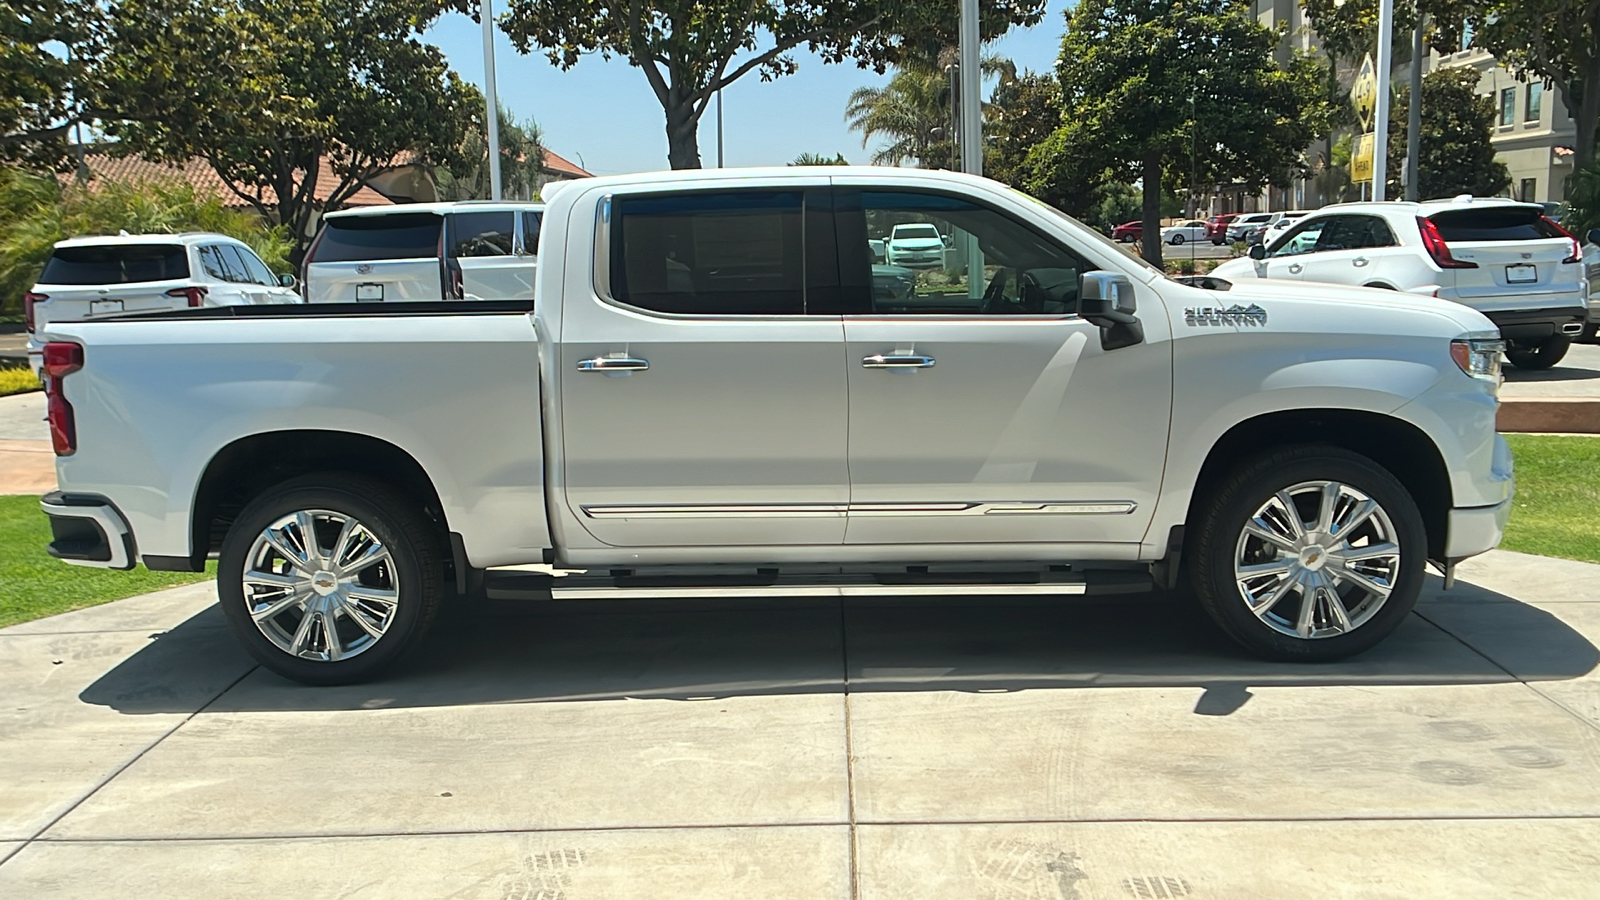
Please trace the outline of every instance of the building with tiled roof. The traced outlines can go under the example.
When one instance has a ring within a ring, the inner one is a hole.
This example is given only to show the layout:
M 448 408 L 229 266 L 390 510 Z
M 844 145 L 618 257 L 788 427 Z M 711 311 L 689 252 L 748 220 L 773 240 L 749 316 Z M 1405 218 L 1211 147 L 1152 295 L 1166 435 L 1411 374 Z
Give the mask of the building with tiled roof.
M 214 196 L 229 208 L 253 208 L 250 203 L 231 190 L 210 164 L 202 158 L 193 158 L 183 163 L 165 163 L 152 161 L 138 156 L 116 157 L 101 153 L 88 153 L 82 158 L 90 176 L 89 184 L 92 189 L 96 181 L 146 182 L 153 181 L 181 181 L 189 183 L 202 195 Z M 325 157 L 318 174 L 314 197 L 320 207 L 339 187 L 341 179 L 332 172 L 329 161 Z M 339 208 L 390 205 L 393 201 L 370 187 L 364 185 L 340 204 Z M 276 195 L 271 188 L 263 188 L 261 199 L 266 206 L 276 205 Z

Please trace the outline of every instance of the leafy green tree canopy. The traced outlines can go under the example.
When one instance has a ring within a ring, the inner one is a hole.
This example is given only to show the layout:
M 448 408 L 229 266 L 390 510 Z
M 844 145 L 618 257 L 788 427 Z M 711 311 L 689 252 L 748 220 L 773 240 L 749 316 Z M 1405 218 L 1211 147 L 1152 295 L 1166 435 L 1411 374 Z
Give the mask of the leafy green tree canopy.
M 64 160 L 67 149 L 67 134 L 80 111 L 76 91 L 94 50 L 94 39 L 103 24 L 102 6 L 89 0 L 0 0 L 0 160 L 22 161 L 51 168 Z M 52 53 L 50 47 L 61 45 L 63 54 Z
M 530 118 L 518 124 L 502 104 L 497 111 L 502 197 L 510 199 L 534 199 L 541 185 L 544 157 L 543 134 L 536 121 Z M 488 199 L 492 197 L 490 171 L 488 164 L 488 142 L 485 124 L 479 117 L 468 131 L 458 154 L 458 160 L 451 169 L 435 169 L 434 176 L 440 200 L 465 200 Z
M 957 25 L 954 3 L 905 3 L 894 0 L 511 0 L 501 25 L 521 53 L 543 49 L 552 63 L 570 69 L 585 53 L 624 58 L 642 71 L 665 114 L 669 164 L 675 169 L 700 167 L 697 125 L 716 91 L 754 72 L 765 81 L 796 71 L 793 51 L 804 46 L 832 63 L 850 59 L 881 72 L 891 65 L 934 58 L 939 47 L 955 44 Z M 1033 25 L 1043 16 L 1044 0 L 994 0 L 982 4 L 980 28 L 985 40 L 996 37 L 1012 25 Z M 444 0 L 451 7 L 476 16 L 477 0 Z
M 846 166 L 851 164 L 841 153 L 836 153 L 834 157 L 829 157 L 824 154 L 805 152 L 798 155 L 788 166 Z
M 1027 176 L 1027 158 L 1034 148 L 1044 143 L 1061 125 L 1061 89 L 1054 73 L 1037 73 L 1025 71 L 1015 77 L 1001 80 L 994 90 L 985 113 L 985 175 L 1021 189 Z
M 1481 196 L 1496 196 L 1510 186 L 1511 178 L 1506 166 L 1498 161 L 1491 141 L 1497 115 L 1490 98 L 1476 94 L 1479 72 L 1473 67 L 1452 67 L 1434 71 L 1424 78 L 1422 89 L 1422 127 L 1419 147 L 1418 196 L 1423 199 L 1445 198 L 1465 193 Z M 1401 87 L 1390 109 L 1388 160 L 1389 196 L 1401 196 L 1400 177 L 1407 151 L 1407 117 L 1410 99 L 1408 85 Z
M 430 8 L 411 0 L 123 0 L 111 9 L 107 53 L 98 74 L 99 104 L 110 112 L 105 130 L 119 138 L 118 150 L 170 161 L 203 156 L 232 191 L 261 212 L 288 226 L 296 241 L 294 259 L 298 263 L 317 204 L 314 193 L 325 159 L 337 184 L 325 201 L 335 206 L 355 193 L 366 179 L 409 163 L 454 165 L 470 123 L 482 114 L 481 95 L 450 70 L 440 50 L 417 39 L 431 21 Z
M 1327 128 L 1332 106 L 1326 90 L 1323 63 L 1296 53 L 1284 67 L 1274 60 L 1280 35 L 1257 22 L 1247 5 L 1223 0 L 1083 0 L 1070 13 L 1058 65 L 1065 130 L 1071 133 L 1052 142 L 1072 149 L 1078 177 L 1103 167 L 1126 179 L 1139 178 L 1143 183 L 1144 258 L 1160 263 L 1159 219 L 1163 178 L 1195 188 L 1219 182 L 1241 182 L 1247 185 L 1286 184 L 1291 173 L 1304 168 L 1300 153 Z M 1066 159 L 1063 154 L 1041 152 L 1041 161 Z M 1052 172 L 1037 172 L 1035 181 L 1049 181 Z

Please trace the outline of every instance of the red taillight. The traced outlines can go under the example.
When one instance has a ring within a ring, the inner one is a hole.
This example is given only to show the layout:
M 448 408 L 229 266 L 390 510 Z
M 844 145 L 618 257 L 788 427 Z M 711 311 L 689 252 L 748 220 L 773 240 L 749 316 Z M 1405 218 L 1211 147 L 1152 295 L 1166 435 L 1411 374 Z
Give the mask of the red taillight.
M 45 345 L 43 353 L 43 373 L 45 377 L 47 401 L 47 415 L 54 453 L 59 456 L 68 456 L 75 452 L 76 446 L 75 415 L 72 406 L 65 398 L 63 381 L 64 377 L 81 369 L 84 362 L 84 354 L 82 345 L 69 342 L 50 342 Z
M 185 297 L 189 308 L 197 308 L 202 306 L 207 296 L 207 288 L 198 286 L 193 286 L 184 288 L 177 288 L 167 291 L 166 295 L 172 297 Z
M 36 329 L 36 319 L 35 304 L 49 300 L 49 295 L 35 292 L 26 292 L 23 297 L 25 322 L 27 333 L 34 333 Z
M 1436 264 L 1442 269 L 1465 269 L 1478 268 L 1476 263 L 1458 260 L 1452 257 L 1447 244 L 1436 226 L 1431 220 L 1419 217 L 1417 221 L 1425 249 Z
M 1570 241 L 1571 253 L 1561 261 L 1565 264 L 1573 264 L 1580 263 L 1582 259 L 1582 250 L 1580 242 L 1573 234 L 1558 223 L 1547 216 L 1541 216 L 1542 220 L 1561 235 Z

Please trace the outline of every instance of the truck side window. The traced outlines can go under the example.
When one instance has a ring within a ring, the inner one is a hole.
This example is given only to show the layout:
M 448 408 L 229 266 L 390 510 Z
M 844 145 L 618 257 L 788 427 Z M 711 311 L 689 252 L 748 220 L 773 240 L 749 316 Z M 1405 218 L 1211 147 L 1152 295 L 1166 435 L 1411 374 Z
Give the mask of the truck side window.
M 804 264 L 801 191 L 750 190 L 718 192 L 691 192 L 672 195 L 618 197 L 613 213 L 611 239 L 610 278 L 611 297 L 621 303 L 664 313 L 720 315 L 799 315 L 804 313 Z
M 450 257 L 510 256 L 513 252 L 514 213 L 510 211 L 459 213 L 450 216 Z
M 866 190 L 840 205 L 840 241 L 865 238 L 859 252 L 841 245 L 841 266 L 870 264 L 870 278 L 846 277 L 846 284 L 870 283 L 870 314 L 1033 315 L 1064 315 L 1076 313 L 1080 275 L 1095 268 L 1087 260 L 1010 215 L 964 198 L 932 193 Z

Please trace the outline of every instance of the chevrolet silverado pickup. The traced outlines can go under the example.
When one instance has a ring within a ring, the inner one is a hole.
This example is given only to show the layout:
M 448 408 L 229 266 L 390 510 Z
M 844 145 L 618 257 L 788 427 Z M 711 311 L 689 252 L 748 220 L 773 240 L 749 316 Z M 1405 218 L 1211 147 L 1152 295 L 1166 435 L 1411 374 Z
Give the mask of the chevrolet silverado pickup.
M 441 606 L 471 598 L 681 597 L 733 589 L 749 596 L 1108 594 L 1179 588 L 1245 649 L 1272 660 L 1332 660 L 1367 649 L 1395 629 L 1416 602 L 1429 563 L 1442 569 L 1497 545 L 1511 505 L 1513 460 L 1494 427 L 1502 342 L 1483 314 L 1441 299 L 1300 282 L 1176 282 L 1055 209 L 991 180 L 945 172 L 863 168 L 790 168 L 616 176 L 547 188 L 533 300 L 231 307 L 49 325 L 43 358 L 60 490 L 41 501 L 54 529 L 50 553 L 75 565 L 195 571 L 217 558 L 219 600 L 239 640 L 268 668 L 310 684 L 367 679 L 419 643 Z M 951 237 L 944 259 L 892 285 L 875 276 L 872 246 L 912 223 Z

